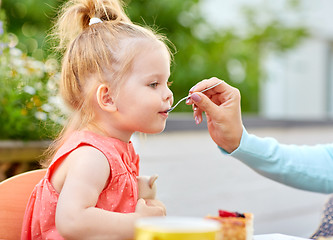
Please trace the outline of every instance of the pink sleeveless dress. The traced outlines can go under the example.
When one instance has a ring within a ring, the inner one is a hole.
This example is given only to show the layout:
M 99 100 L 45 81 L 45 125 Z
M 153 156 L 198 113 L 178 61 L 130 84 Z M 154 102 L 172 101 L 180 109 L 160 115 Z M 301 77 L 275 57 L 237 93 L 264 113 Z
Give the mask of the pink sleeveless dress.
M 96 207 L 102 209 L 113 212 L 128 213 L 134 212 L 137 202 L 138 194 L 136 177 L 139 171 L 139 157 L 135 152 L 131 142 L 127 143 L 117 139 L 103 136 L 87 131 L 79 131 L 73 133 L 64 144 L 57 152 L 54 159 L 49 167 L 45 176 L 35 187 L 28 202 L 23 222 L 21 239 L 63 239 L 57 231 L 55 225 L 55 214 L 59 193 L 55 191 L 50 181 L 52 175 L 56 169 L 69 153 L 81 146 L 88 145 L 100 150 L 107 158 L 110 166 L 110 175 L 109 182 L 105 189 L 100 194 Z

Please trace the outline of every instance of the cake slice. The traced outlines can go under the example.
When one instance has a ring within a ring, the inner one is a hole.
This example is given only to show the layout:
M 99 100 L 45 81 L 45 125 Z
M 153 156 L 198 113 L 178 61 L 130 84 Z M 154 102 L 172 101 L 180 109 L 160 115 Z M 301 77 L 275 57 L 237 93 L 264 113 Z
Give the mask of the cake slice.
M 221 210 L 219 210 L 219 216 L 209 216 L 206 218 L 211 219 L 212 219 L 220 222 L 221 226 L 221 239 L 226 240 L 252 240 L 253 238 L 253 214 L 251 213 L 244 213 L 232 212 Z

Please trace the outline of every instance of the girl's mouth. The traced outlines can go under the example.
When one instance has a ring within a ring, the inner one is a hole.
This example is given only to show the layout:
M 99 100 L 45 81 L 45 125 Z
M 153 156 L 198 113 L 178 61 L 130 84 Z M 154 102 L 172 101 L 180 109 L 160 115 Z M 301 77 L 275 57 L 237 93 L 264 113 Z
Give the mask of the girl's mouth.
M 164 111 L 159 112 L 159 114 L 164 115 L 162 116 L 168 117 L 168 111 L 166 110 Z
M 169 113 L 170 109 L 170 108 L 167 109 L 163 111 L 158 112 L 160 113 Z

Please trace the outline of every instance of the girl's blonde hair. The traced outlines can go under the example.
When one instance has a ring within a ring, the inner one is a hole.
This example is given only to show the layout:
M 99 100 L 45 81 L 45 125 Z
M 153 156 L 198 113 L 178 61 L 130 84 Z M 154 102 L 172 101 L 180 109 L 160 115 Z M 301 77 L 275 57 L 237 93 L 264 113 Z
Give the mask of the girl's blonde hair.
M 94 118 L 94 113 L 92 105 L 92 99 L 99 83 L 106 84 L 116 91 L 123 81 L 131 66 L 131 62 L 140 49 L 137 45 L 138 40 L 145 40 L 161 42 L 169 49 L 165 43 L 165 38 L 149 29 L 132 23 L 125 13 L 121 3 L 117 0 L 71 0 L 63 6 L 54 28 L 54 35 L 59 39 L 59 49 L 65 53 L 62 62 L 62 69 L 60 87 L 60 92 L 64 101 L 72 111 L 67 124 L 47 151 L 47 160 L 41 165 L 48 166 L 55 153 L 61 146 L 69 135 L 74 131 L 82 129 L 92 122 Z M 98 18 L 103 22 L 94 24 L 89 26 L 90 18 Z

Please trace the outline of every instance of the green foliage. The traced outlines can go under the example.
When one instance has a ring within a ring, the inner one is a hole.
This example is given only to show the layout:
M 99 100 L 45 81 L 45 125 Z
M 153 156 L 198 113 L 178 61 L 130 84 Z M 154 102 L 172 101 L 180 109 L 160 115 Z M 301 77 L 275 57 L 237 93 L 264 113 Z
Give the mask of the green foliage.
M 217 29 L 207 23 L 200 10 L 200 1 L 196 0 L 185 0 L 181 1 L 175 0 L 128 0 L 128 12 L 131 18 L 134 22 L 148 25 L 157 28 L 161 32 L 165 34 L 177 48 L 171 79 L 174 82 L 171 88 L 174 93 L 175 101 L 187 95 L 189 89 L 196 83 L 201 80 L 215 76 L 225 80 L 230 84 L 240 89 L 242 96 L 242 110 L 245 112 L 258 112 L 259 82 L 263 74 L 261 67 L 261 59 L 266 50 L 277 51 L 284 51 L 294 48 L 307 34 L 306 29 L 302 27 L 291 27 L 284 25 L 275 19 L 263 26 L 259 26 L 255 21 L 258 10 L 251 8 L 244 8 L 243 15 L 245 21 L 248 25 L 246 35 L 241 36 L 237 35 L 235 29 Z M 174 111 L 191 111 L 190 107 L 184 104 L 180 104 Z M 297 9 L 297 3 L 293 2 L 293 7 Z
M 176 47 L 175 60 L 172 69 L 171 81 L 173 81 L 172 89 L 176 101 L 186 95 L 191 87 L 200 80 L 215 76 L 223 79 L 240 90 L 242 94 L 242 111 L 247 112 L 258 112 L 259 81 L 264 77 L 261 65 L 262 58 L 266 51 L 273 51 L 282 52 L 293 48 L 308 35 L 305 28 L 285 25 L 272 14 L 272 20 L 264 25 L 256 24 L 256 18 L 260 10 L 252 8 L 244 8 L 243 16 L 247 31 L 241 35 L 237 34 L 235 29 L 218 29 L 207 23 L 200 10 L 200 0 L 124 0 L 127 6 L 126 10 L 133 22 L 149 26 L 166 35 Z M 41 55 L 45 60 L 50 51 L 45 37 L 51 25 L 51 20 L 55 15 L 57 8 L 65 1 L 49 0 L 47 4 L 42 0 L 3 0 L 3 6 L 9 17 L 9 26 L 11 31 L 18 35 L 21 43 L 18 47 L 28 54 L 40 59 Z M 175 111 L 191 111 L 190 107 L 184 104 L 180 104 Z M 289 7 L 297 11 L 299 0 L 290 0 Z M 36 49 L 34 40 L 39 43 Z
M 57 99 L 54 95 L 57 88 L 55 83 L 58 79 L 57 68 L 57 62 L 51 61 L 44 63 L 36 60 L 24 54 L 18 49 L 14 47 L 16 41 L 14 35 L 8 35 L 5 30 L 4 17 L 3 12 L 1 12 L 0 21 L 0 86 L 1 84 L 0 93 L 0 139 L 27 139 L 31 140 L 38 139 L 46 139 L 51 137 L 58 132 L 63 121 L 56 103 Z
M 47 41 L 46 35 L 49 31 L 52 25 L 51 21 L 56 14 L 57 10 L 58 0 L 50 0 L 46 1 L 42 0 L 2 0 L 1 8 L 5 9 L 8 20 L 8 30 L 16 35 L 20 40 L 17 47 L 21 49 L 25 53 L 39 60 L 46 59 L 51 52 L 50 48 L 51 44 Z

